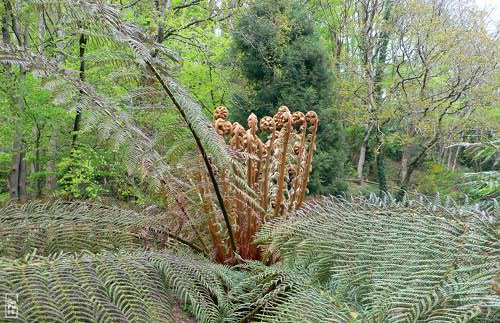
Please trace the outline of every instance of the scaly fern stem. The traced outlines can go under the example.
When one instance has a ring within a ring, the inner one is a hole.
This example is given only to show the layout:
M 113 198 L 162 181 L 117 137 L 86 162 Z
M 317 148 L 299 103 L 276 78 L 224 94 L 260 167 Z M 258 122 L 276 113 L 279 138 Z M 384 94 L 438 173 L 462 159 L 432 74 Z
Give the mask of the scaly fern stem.
M 208 197 L 208 193 L 206 189 L 206 181 L 205 174 L 200 170 L 196 175 L 198 180 L 196 180 L 199 184 L 197 187 L 202 205 L 203 210 L 209 217 L 207 223 L 214 250 L 214 256 L 217 262 L 222 263 L 224 262 L 226 253 L 224 247 L 225 245 L 221 236 L 220 231 L 218 227 L 218 222 L 215 218 L 214 210 L 212 201 Z
M 301 179 L 304 177 L 305 173 L 304 169 L 302 167 L 303 159 L 305 151 L 306 141 L 307 129 L 307 125 L 302 125 L 304 126 L 300 126 L 301 135 L 300 136 L 300 147 L 297 155 L 296 168 L 296 173 L 295 177 L 292 182 L 293 193 L 290 199 L 288 213 L 294 210 L 296 202 L 298 198 L 301 183 Z
M 211 165 L 206 152 L 203 146 L 199 137 L 188 120 L 185 114 L 180 105 L 161 76 L 153 65 L 147 59 L 145 63 L 152 71 L 158 81 L 178 110 L 182 117 L 185 121 L 196 142 L 198 148 L 201 154 L 208 172 L 209 176 L 217 198 L 219 206 L 223 215 L 224 219 L 228 232 L 230 242 L 232 250 L 236 252 L 236 246 L 233 235 L 232 226 L 231 227 L 229 216 L 225 207 L 223 198 L 219 187 L 217 182 Z
M 301 207 L 306 195 L 307 188 L 309 177 L 311 171 L 312 163 L 313 156 L 316 149 L 316 138 L 318 126 L 317 118 L 310 127 L 310 137 L 311 135 L 309 146 L 307 152 L 306 162 L 304 168 L 304 175 L 300 187 L 300 193 L 298 197 L 295 209 L 297 209 Z
M 247 216 L 244 223 L 245 229 L 241 243 L 242 250 L 241 255 L 246 259 L 258 259 L 258 251 L 255 245 L 252 244 L 253 236 L 256 230 L 256 219 L 257 215 L 252 206 L 247 203 L 246 208 L 246 212 Z M 256 133 L 257 127 L 257 118 L 253 113 L 249 118 L 249 129 L 246 135 L 247 143 L 247 151 L 249 155 L 255 155 L 255 149 L 258 149 L 258 145 Z M 247 182 L 250 188 L 256 190 L 257 162 L 249 158 L 247 166 Z
M 267 147 L 267 157 L 265 161 L 264 170 L 264 174 L 262 182 L 262 208 L 267 211 L 269 204 L 269 179 L 271 163 L 271 156 L 274 151 L 274 145 L 276 137 L 276 131 L 273 127 L 271 134 L 271 137 L 269 143 L 269 147 Z
M 279 166 L 279 170 L 277 182 L 278 187 L 276 199 L 275 208 L 273 213 L 274 217 L 283 215 L 284 211 L 284 202 L 285 176 L 287 155 L 287 151 L 288 143 L 290 135 L 292 128 L 291 114 L 287 111 L 284 115 L 286 119 L 285 123 L 283 126 L 283 130 L 282 149 L 280 157 Z

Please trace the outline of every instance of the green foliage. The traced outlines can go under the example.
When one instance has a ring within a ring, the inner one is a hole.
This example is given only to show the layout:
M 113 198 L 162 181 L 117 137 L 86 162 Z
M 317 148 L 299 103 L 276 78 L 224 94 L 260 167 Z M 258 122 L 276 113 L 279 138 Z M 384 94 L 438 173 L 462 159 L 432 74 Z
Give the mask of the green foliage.
M 500 160 L 499 153 L 500 151 L 499 140 L 494 140 L 476 143 L 461 143 L 466 147 L 462 156 L 462 160 L 471 167 L 474 171 L 463 173 L 464 180 L 460 181 L 460 187 L 468 196 L 473 202 L 478 202 L 482 207 L 489 208 L 493 208 L 498 207 L 498 200 L 500 197 L 500 177 L 499 168 Z
M 469 159 L 475 164 L 471 165 L 478 171 L 484 170 L 485 171 L 496 170 L 500 170 L 500 139 L 496 139 L 472 144 L 465 144 L 466 146 L 464 157 Z
M 44 170 L 48 159 L 44 152 L 50 139 L 50 129 L 56 125 L 62 128 L 67 120 L 68 112 L 51 102 L 51 93 L 43 88 L 41 79 L 28 74 L 22 82 L 15 76 L 8 77 L 8 72 L 3 79 L 5 83 L 0 85 L 0 90 L 10 94 L 0 101 L 0 144 L 0 192 L 7 191 L 7 179 L 11 171 L 14 153 L 12 141 L 16 136 L 21 136 L 23 140 L 24 158 L 27 164 L 33 166 L 27 176 L 28 184 L 44 180 L 47 174 Z M 25 106 L 21 111 L 12 96 L 19 94 L 23 96 Z M 35 171 L 35 164 L 39 169 Z M 32 192 L 33 188 L 27 190 Z M 17 124 L 12 122 L 16 120 Z
M 76 76 L 79 72 L 69 67 L 78 67 L 71 60 L 73 54 L 68 54 L 69 61 L 63 66 L 59 65 L 45 52 L 41 55 L 32 55 L 29 49 L 2 48 L 2 62 L 24 66 L 34 75 L 35 71 L 44 76 L 44 82 L 54 95 L 53 100 L 57 99 L 70 107 L 78 106 L 83 112 L 83 117 L 88 129 L 98 130 L 102 138 L 111 139 L 116 147 L 123 148 L 123 161 L 127 169 L 127 176 L 131 171 L 139 178 L 149 177 L 147 183 L 149 187 L 157 191 L 167 179 L 171 184 L 178 183 L 177 190 L 185 182 L 174 175 L 171 165 L 164 161 L 147 124 L 144 128 L 137 126 L 132 112 L 154 103 L 161 109 L 171 106 L 164 91 L 159 85 L 156 78 L 161 79 L 164 85 L 168 87 L 178 104 L 180 118 L 175 128 L 176 132 L 185 134 L 186 122 L 218 166 L 230 168 L 232 161 L 224 143 L 210 126 L 210 122 L 203 112 L 200 105 L 187 94 L 172 76 L 173 68 L 177 60 L 175 54 L 165 47 L 155 42 L 145 34 L 142 28 L 124 21 L 118 8 L 105 3 L 90 1 L 61 0 L 47 5 L 44 9 L 55 15 L 60 14 L 62 10 L 68 19 L 64 19 L 58 27 L 68 35 L 75 33 L 75 26 L 78 26 L 78 33 L 83 33 L 89 37 L 85 60 L 88 67 L 86 81 L 82 83 Z M 91 158 L 82 158 L 82 162 L 74 162 L 67 159 L 62 163 L 63 174 L 71 174 L 60 181 L 70 196 L 94 197 L 103 192 L 96 184 L 96 178 L 101 177 L 101 170 L 95 168 Z M 148 64 L 150 71 L 145 75 L 144 64 Z M 87 140 L 95 143 L 95 137 L 89 136 Z M 153 69 L 157 72 L 157 76 L 151 74 Z M 73 165 L 79 163 L 79 167 L 72 169 Z M 179 153 L 192 153 L 184 150 Z M 100 88 L 96 91 L 94 85 Z
M 248 321 L 271 322 L 327 322 L 332 321 L 347 322 L 351 317 L 347 307 L 339 302 L 329 291 L 320 287 L 310 279 L 311 272 L 307 268 L 288 265 L 274 265 L 270 267 L 255 263 L 244 265 L 243 269 L 249 270 L 253 273 L 241 281 L 230 293 L 230 297 L 234 305 L 234 311 L 228 321 L 244 322 Z
M 8 195 L 8 177 L 10 173 L 11 164 L 12 158 L 12 154 L 11 150 L 13 129 L 12 125 L 10 123 L 11 112 L 9 108 L 9 104 L 4 101 L 8 101 L 0 95 L 0 152 L 0 194 L 7 193 Z
M 320 149 L 315 153 L 313 164 L 313 171 L 311 175 L 309 186 L 309 193 L 312 194 L 335 194 L 333 195 L 341 194 L 347 190 L 347 184 L 343 180 L 345 173 L 340 172 L 347 167 L 344 165 L 346 157 L 344 152 L 335 148 L 330 149 L 325 151 Z M 319 137 L 318 144 L 322 143 L 327 145 L 328 139 L 324 141 Z M 331 138 L 336 142 L 336 138 Z
M 486 172 L 472 173 L 465 173 L 464 176 L 465 182 L 461 183 L 465 193 L 474 201 L 482 202 L 495 201 L 500 198 L 500 175 L 498 171 L 484 171 Z
M 242 122 L 250 112 L 254 112 L 259 118 L 270 114 L 283 104 L 294 110 L 305 112 L 311 110 L 318 112 L 320 122 L 318 137 L 318 151 L 315 158 L 310 186 L 311 193 L 340 193 L 346 188 L 341 182 L 345 160 L 342 129 L 338 120 L 338 112 L 333 106 L 333 96 L 332 87 L 333 77 L 327 53 L 315 31 L 315 25 L 311 15 L 305 8 L 303 1 L 279 0 L 281 1 L 255 1 L 243 12 L 233 33 L 233 54 L 247 83 L 247 92 L 237 97 L 235 103 L 239 109 L 237 116 Z
M 417 181 L 417 190 L 421 193 L 432 196 L 436 194 L 441 194 L 444 196 L 449 196 L 453 198 L 461 200 L 464 196 L 463 192 L 460 192 L 460 185 L 463 180 L 463 173 L 446 169 L 444 165 L 435 163 L 429 163 L 427 167 L 424 168 L 425 171 L 420 175 Z
M 137 185 L 133 176 L 127 176 L 127 169 L 121 161 L 120 151 L 112 151 L 105 147 L 98 149 L 82 144 L 72 150 L 71 156 L 62 158 L 58 166 L 58 188 L 57 195 L 67 198 L 88 199 L 96 199 L 108 195 L 112 196 L 120 200 L 128 201 L 132 201 L 140 205 L 145 205 L 144 194 L 140 191 L 141 187 Z
M 224 33 L 219 36 L 212 33 L 205 33 L 202 48 L 194 48 L 183 46 L 177 46 L 175 47 L 183 58 L 182 66 L 179 72 L 179 80 L 188 87 L 189 91 L 194 95 L 197 101 L 201 104 L 203 108 L 209 110 L 220 105 L 224 105 L 231 97 L 233 92 L 238 88 L 235 83 L 230 83 L 231 71 L 227 62 L 227 52 L 229 49 L 229 34 Z
M 105 163 L 103 156 L 96 153 L 92 148 L 84 146 L 73 149 L 71 156 L 62 159 L 58 166 L 60 174 L 58 182 L 61 190 L 60 192 L 62 196 L 78 198 L 96 198 L 106 191 L 99 185 L 99 180 L 104 174 L 102 167 Z
M 254 91 L 246 104 L 246 110 L 254 112 L 259 116 L 271 114 L 279 105 L 286 104 L 295 109 L 306 110 L 321 110 L 318 108 L 328 108 L 331 103 L 332 94 L 330 90 L 332 79 L 331 75 L 328 71 L 328 62 L 326 52 L 319 42 L 318 35 L 314 33 L 313 21 L 307 12 L 299 7 L 300 2 L 283 1 L 270 2 L 258 1 L 247 10 L 241 17 L 233 34 L 235 50 L 238 56 L 243 75 L 248 79 L 250 86 Z
M 177 227 L 171 220 L 175 217 L 169 213 L 147 214 L 101 205 L 78 202 L 72 203 L 58 201 L 45 203 L 35 202 L 23 205 L 10 204 L 0 209 L 0 293 L 19 293 L 19 318 L 23 321 L 115 321 L 175 321 L 174 297 L 182 304 L 189 304 L 193 314 L 202 322 L 222 321 L 230 309 L 226 293 L 243 275 L 226 267 L 214 264 L 201 257 L 190 256 L 182 249 L 177 247 L 179 256 L 161 250 L 167 245 L 173 249 L 175 245 L 168 237 L 176 237 L 169 233 L 171 227 Z M 185 246 L 190 243 L 180 239 L 181 244 Z

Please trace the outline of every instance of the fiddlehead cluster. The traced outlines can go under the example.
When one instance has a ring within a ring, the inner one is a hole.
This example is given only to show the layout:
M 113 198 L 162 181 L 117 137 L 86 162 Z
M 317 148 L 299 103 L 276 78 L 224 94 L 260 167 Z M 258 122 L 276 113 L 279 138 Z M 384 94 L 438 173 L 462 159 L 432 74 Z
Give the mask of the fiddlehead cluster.
M 232 123 L 228 120 L 229 112 L 226 107 L 220 106 L 215 109 L 213 123 L 215 130 L 238 155 L 243 161 L 245 172 L 246 185 L 256 193 L 258 205 L 253 204 L 254 199 L 250 199 L 230 181 L 226 170 L 221 170 L 219 174 L 226 207 L 229 210 L 235 231 L 235 239 L 238 246 L 237 251 L 244 259 L 256 259 L 260 257 L 258 249 L 252 242 L 253 236 L 260 225 L 270 218 L 281 216 L 300 207 L 307 192 L 307 186 L 311 170 L 318 125 L 318 118 L 315 112 L 310 111 L 305 114 L 298 111 L 293 113 L 285 106 L 281 106 L 273 117 L 267 115 L 259 120 L 253 112 L 247 119 L 247 129 L 237 122 Z M 217 222 L 213 221 L 209 226 L 211 232 L 216 232 Z M 206 192 L 201 192 L 202 199 Z M 222 231 L 216 234 L 221 235 Z

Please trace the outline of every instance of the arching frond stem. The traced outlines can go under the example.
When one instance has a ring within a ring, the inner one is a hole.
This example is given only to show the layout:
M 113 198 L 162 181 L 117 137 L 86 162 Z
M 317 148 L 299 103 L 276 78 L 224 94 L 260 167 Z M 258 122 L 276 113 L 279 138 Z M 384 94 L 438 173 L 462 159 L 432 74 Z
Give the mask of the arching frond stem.
M 207 254 L 203 249 L 188 241 L 176 235 L 169 233 L 169 232 L 157 229 L 153 230 L 164 235 L 165 235 L 172 239 L 173 239 L 189 247 L 195 251 L 204 255 L 208 255 Z
M 190 227 L 191 227 L 201 245 L 202 245 L 205 256 L 206 255 L 210 254 L 209 250 L 204 241 L 201 234 L 194 224 L 192 223 L 191 218 L 184 205 L 180 200 L 178 196 L 176 194 L 175 199 L 176 203 L 184 216 L 188 221 L 190 223 Z
M 161 76 L 153 65 L 147 59 L 145 63 L 151 70 L 169 97 L 176 107 L 179 112 L 186 123 L 196 142 L 198 148 L 201 154 L 208 172 L 209 176 L 217 198 L 219 206 L 223 215 L 224 219 L 228 232 L 230 242 L 232 250 L 236 252 L 236 245 L 234 240 L 232 227 L 230 221 L 229 216 L 225 207 L 223 198 L 218 184 L 216 179 L 210 162 L 207 154 L 203 146 L 199 137 L 188 120 L 183 110 L 173 94 Z

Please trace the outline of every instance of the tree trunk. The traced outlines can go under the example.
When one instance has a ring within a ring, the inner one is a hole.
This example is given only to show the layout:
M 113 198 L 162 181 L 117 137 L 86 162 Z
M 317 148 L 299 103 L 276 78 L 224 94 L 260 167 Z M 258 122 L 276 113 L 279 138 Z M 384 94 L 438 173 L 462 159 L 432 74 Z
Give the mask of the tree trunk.
M 407 168 L 406 172 L 404 177 L 401 178 L 400 186 L 396 195 L 396 201 L 400 201 L 404 198 L 407 193 L 411 176 L 416 167 L 416 163 L 412 162 Z
M 165 35 L 164 25 L 164 21 L 167 9 L 170 10 L 171 6 L 171 0 L 155 0 L 155 7 L 158 12 L 159 19 L 158 26 L 158 31 L 156 36 L 156 40 L 158 43 L 162 43 L 164 39 Z M 155 57 L 158 55 L 158 50 L 155 50 L 152 55 Z
M 452 168 L 450 169 L 455 170 L 457 165 L 458 160 L 458 156 L 459 157 L 463 147 L 460 146 L 456 148 L 456 152 L 453 160 L 452 167 Z
M 87 41 L 87 37 L 81 33 L 79 40 L 79 51 L 80 67 L 79 72 L 80 70 L 79 77 L 82 82 L 86 81 L 85 80 L 85 62 L 84 58 Z M 77 104 L 76 114 L 73 127 L 72 148 L 74 148 L 76 143 L 77 137 L 77 133 L 80 129 L 82 109 L 82 107 L 80 103 Z
M 397 193 L 396 198 L 397 201 L 401 201 L 406 194 L 407 190 L 409 186 L 411 176 L 417 167 L 422 161 L 425 157 L 429 149 L 433 147 L 436 143 L 440 137 L 439 133 L 434 136 L 434 138 L 427 143 L 416 157 L 408 164 L 408 168 L 405 176 L 401 179 L 400 187 Z
M 409 165 L 411 157 L 411 148 L 415 146 L 410 142 L 411 143 L 407 143 L 403 146 L 403 150 L 400 167 L 400 176 L 399 181 L 400 185 L 402 184 L 404 180 L 409 174 Z M 414 125 L 411 121 L 411 118 L 410 120 L 410 124 L 408 125 L 407 132 L 407 138 L 412 138 L 416 135 L 416 130 Z
M 448 147 L 448 152 L 447 165 L 447 169 L 450 170 L 452 169 L 452 164 L 453 152 L 453 148 L 455 147 L 450 147 L 449 149 Z
M 13 155 L 11 171 L 9 179 L 9 185 L 11 194 L 11 198 L 23 200 L 27 198 L 26 183 L 26 165 L 24 157 L 23 128 L 23 123 L 22 119 L 25 109 L 24 98 L 18 93 L 16 93 L 14 99 L 18 109 L 18 118 L 15 125 L 15 133 L 13 143 Z M 19 73 L 19 84 L 23 83 L 26 77 L 26 71 L 21 65 Z
M 383 122 L 380 122 L 378 109 L 381 107 L 383 97 L 382 88 L 382 82 L 386 65 L 388 42 L 389 44 L 389 36 L 387 32 L 382 32 L 374 40 L 371 31 L 375 23 L 374 18 L 376 14 L 377 6 L 376 4 L 372 7 L 366 7 L 366 12 L 364 13 L 363 28 L 363 57 L 368 96 L 368 111 L 375 120 L 370 122 L 370 126 L 365 133 L 364 139 L 360 149 L 360 153 L 357 170 L 358 179 L 362 182 L 363 169 L 365 161 L 367 145 L 369 140 L 371 131 L 373 126 L 377 125 L 377 143 L 381 143 L 380 133 L 383 127 Z M 380 175 L 384 183 L 380 183 L 382 191 L 387 191 L 387 186 L 385 182 L 385 171 L 382 151 L 377 154 L 377 174 L 380 165 L 381 169 Z M 383 20 L 385 22 L 389 21 L 391 9 L 390 1 L 386 1 L 383 6 L 385 6 Z
M 358 178 L 359 183 L 361 184 L 363 180 L 363 171 L 365 160 L 367 145 L 367 143 L 363 140 L 362 144 L 360 148 L 357 170 Z
M 361 144 L 359 156 L 357 170 L 358 180 L 361 184 L 363 180 L 363 173 L 364 165 L 366 158 L 366 153 L 367 147 L 371 133 L 373 127 L 371 124 L 365 131 L 365 136 L 364 136 L 362 144 Z
M 56 185 L 56 171 L 57 145 L 57 132 L 55 124 L 52 129 L 52 132 L 49 143 L 49 159 L 47 163 L 47 168 L 46 187 L 49 192 L 55 191 Z
M 416 168 L 417 163 L 414 160 L 406 169 L 404 176 L 401 177 L 400 186 L 396 195 L 396 201 L 401 201 L 405 196 L 409 187 L 410 179 L 413 172 Z
M 33 166 L 32 173 L 35 177 L 35 196 L 39 199 L 42 195 L 43 182 L 41 177 L 40 176 L 40 169 L 41 169 L 40 165 L 41 161 L 40 154 L 41 146 L 40 148 L 41 138 L 41 131 L 39 127 L 35 126 L 33 129 L 35 137 L 35 157 L 33 162 Z
M 18 117 L 15 123 L 15 135 L 13 141 L 13 154 L 11 172 L 9 176 L 9 187 L 11 198 L 23 200 L 27 198 L 26 181 L 26 165 L 24 157 L 23 126 L 22 120 L 25 109 L 25 104 L 24 99 L 20 93 L 16 93 L 12 99 L 13 103 L 17 106 L 18 112 Z M 22 35 L 17 17 L 13 14 L 12 6 L 9 0 L 3 0 L 4 6 L 4 14 L 2 17 L 2 28 L 3 42 L 8 45 L 10 44 L 9 19 L 11 22 L 11 30 L 13 31 L 19 46 L 26 48 L 28 43 L 27 28 Z M 26 77 L 26 71 L 23 66 L 19 66 L 19 76 L 18 85 L 22 84 Z M 10 68 L 6 71 L 10 75 Z
M 409 146 L 405 146 L 403 149 L 402 158 L 401 156 L 400 173 L 400 185 L 403 181 L 405 177 L 406 179 L 408 172 L 408 164 L 410 156 L 410 150 Z
M 57 130 L 58 126 L 55 122 L 52 126 L 50 139 L 49 142 L 48 155 L 49 159 L 47 163 L 47 168 L 46 187 L 49 192 L 53 192 L 56 188 L 56 181 L 57 183 L 56 174 L 56 168 L 58 145 L 58 134 Z M 59 50 L 56 56 L 56 62 L 59 64 L 63 62 L 65 58 L 63 51 L 64 47 L 64 43 L 60 41 L 56 42 L 56 46 Z M 63 38 L 65 34 L 61 29 L 57 29 L 56 33 L 58 40 Z
M 463 148 L 462 146 L 458 146 L 456 149 L 456 153 L 453 160 L 452 166 L 452 170 L 455 170 L 457 166 L 458 160 L 459 157 L 463 150 Z M 465 132 L 461 131 L 460 136 L 461 141 L 464 141 L 464 133 Z
M 442 142 L 439 148 L 439 161 L 442 165 L 444 162 L 444 160 L 446 152 L 445 144 L 443 143 Z
M 376 159 L 377 173 L 377 180 L 379 184 L 379 193 L 381 196 L 387 193 L 388 190 L 386 177 L 385 172 L 385 159 L 383 143 L 382 142 L 379 134 L 377 134 L 377 141 L 378 147 Z
M 26 199 L 27 195 L 26 190 L 26 167 L 24 159 L 24 149 L 22 139 L 22 123 L 18 121 L 16 124 L 15 138 L 13 144 L 13 154 L 12 165 L 10 174 L 9 178 L 9 182 L 10 194 L 12 199 Z

